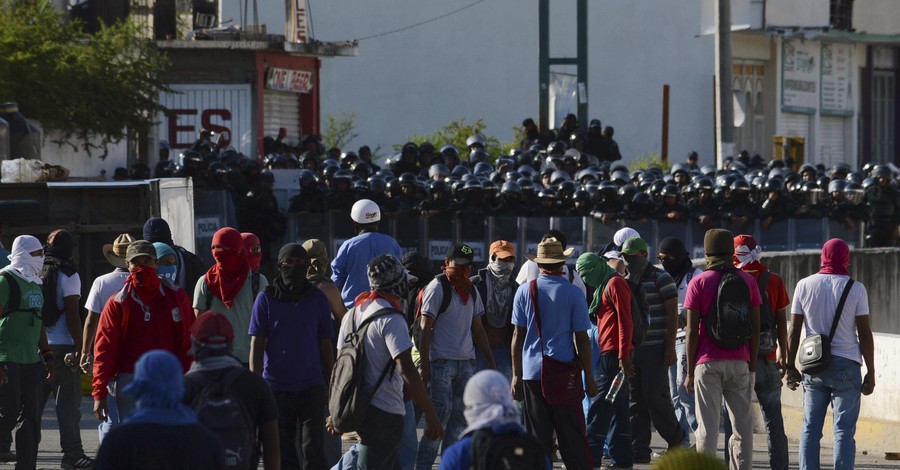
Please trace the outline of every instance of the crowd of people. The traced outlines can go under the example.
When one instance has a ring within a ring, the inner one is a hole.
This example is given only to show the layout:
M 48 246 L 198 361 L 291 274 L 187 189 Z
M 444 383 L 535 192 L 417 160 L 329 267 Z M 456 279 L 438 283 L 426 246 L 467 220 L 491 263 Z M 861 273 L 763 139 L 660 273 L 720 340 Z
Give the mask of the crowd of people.
M 492 155 L 483 136 L 471 135 L 465 148 L 409 142 L 379 167 L 367 145 L 355 151 L 324 147 L 315 137 L 306 138 L 300 148 L 287 147 L 276 139 L 267 139 L 267 155 L 262 162 L 244 157 L 232 148 L 212 143 L 209 132 L 202 133 L 192 149 L 181 153 L 177 162 L 163 149 L 154 176 L 192 176 L 195 188 L 229 190 L 237 210 L 239 228 L 259 234 L 265 244 L 283 234 L 288 213 L 346 212 L 361 198 L 377 202 L 386 214 L 438 217 L 459 214 L 509 216 L 588 216 L 609 224 L 619 220 L 683 222 L 690 219 L 707 229 L 721 226 L 747 232 L 757 219 L 763 230 L 788 218 L 828 218 L 852 229 L 865 222 L 867 246 L 896 246 L 900 221 L 900 172 L 892 165 L 866 163 L 860 170 L 841 163 L 828 168 L 821 164 L 795 165 L 790 159 L 768 161 L 745 150 L 719 167 L 709 164 L 700 166 L 696 151 L 666 170 L 657 167 L 630 169 L 622 162 L 612 129 L 593 119 L 585 132 L 581 131 L 573 115 L 555 132 L 539 132 L 530 118 L 523 121 L 524 140 L 508 155 Z M 272 191 L 274 169 L 299 169 L 298 191 L 285 208 L 280 206 Z M 150 177 L 150 169 L 145 166 L 134 172 L 136 178 Z
M 854 433 L 861 396 L 871 394 L 875 385 L 874 349 L 865 287 L 849 277 L 850 254 L 846 243 L 834 238 L 822 247 L 821 270 L 798 283 L 791 301 L 781 277 L 767 269 L 753 237 L 715 228 L 705 232 L 706 269 L 696 270 L 681 240 L 668 238 L 651 248 L 633 228 L 621 228 L 605 247 L 572 260 L 565 233 L 550 229 L 527 260 L 518 259 L 509 240 L 493 240 L 486 266 L 475 266 L 473 248 L 459 243 L 449 251 L 439 274 L 415 251 L 403 253 L 396 241 L 378 230 L 383 214 L 378 204 L 365 198 L 349 208 L 357 235 L 343 243 L 332 260 L 321 240 L 284 244 L 277 253 L 277 272 L 271 280 L 259 273 L 260 237 L 226 226 L 215 233 L 210 248 L 216 264 L 206 268 L 194 253 L 174 244 L 168 222 L 155 216 L 146 222 L 140 241 L 124 233 L 102 249 L 113 270 L 93 281 L 81 321 L 80 280 L 73 259 L 73 237 L 66 230 L 55 230 L 44 243 L 29 234 L 16 237 L 0 280 L 0 457 L 22 469 L 35 469 L 43 404 L 54 392 L 63 468 L 252 469 L 323 469 L 432 469 L 440 452 L 440 469 L 497 468 L 501 460 L 515 468 L 547 468 L 559 457 L 569 469 L 630 468 L 636 463 L 718 459 L 716 444 L 724 407 L 727 465 L 733 469 L 751 469 L 753 449 L 751 394 L 755 392 L 765 417 L 769 463 L 773 469 L 788 469 L 788 451 L 781 410 L 782 379 L 792 389 L 803 383 L 805 414 L 800 440 L 800 469 L 819 469 L 819 446 L 827 406 L 834 406 L 835 468 L 854 468 Z M 86 455 L 80 440 L 80 374 L 91 374 L 95 416 L 100 420 L 101 446 L 95 458 Z M 802 358 L 795 364 L 803 327 L 808 339 L 828 334 L 831 361 L 815 370 Z M 653 429 L 666 441 L 666 448 L 652 449 Z M 340 439 L 358 440 L 344 455 Z M 352 394 L 336 393 L 349 383 Z M 648 255 L 656 250 L 659 266 Z M 416 433 L 424 416 L 424 433 Z

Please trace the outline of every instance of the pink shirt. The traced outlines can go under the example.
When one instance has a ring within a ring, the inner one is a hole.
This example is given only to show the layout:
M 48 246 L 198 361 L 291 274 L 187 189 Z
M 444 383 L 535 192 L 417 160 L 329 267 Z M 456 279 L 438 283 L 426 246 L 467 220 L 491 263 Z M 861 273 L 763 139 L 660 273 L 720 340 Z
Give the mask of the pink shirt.
M 742 360 L 749 363 L 750 357 L 749 344 L 736 349 L 725 349 L 718 346 L 707 337 L 705 321 L 706 316 L 717 296 L 718 286 L 722 274 L 715 270 L 707 270 L 692 279 L 688 287 L 684 303 L 684 308 L 699 311 L 701 316 L 699 326 L 699 339 L 696 360 L 698 365 L 706 362 L 720 360 Z M 750 290 L 751 302 L 751 307 L 758 307 L 761 303 L 761 298 L 756 281 L 752 276 L 738 269 L 738 274 L 742 277 Z

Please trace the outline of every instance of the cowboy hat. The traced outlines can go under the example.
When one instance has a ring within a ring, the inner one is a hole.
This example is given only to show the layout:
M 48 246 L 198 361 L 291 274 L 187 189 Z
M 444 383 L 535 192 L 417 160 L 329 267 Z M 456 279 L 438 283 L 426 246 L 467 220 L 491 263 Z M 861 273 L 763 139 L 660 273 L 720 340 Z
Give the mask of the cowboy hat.
M 526 258 L 539 264 L 552 264 L 563 263 L 574 251 L 573 246 L 563 250 L 562 245 L 557 239 L 552 237 L 546 239 L 538 245 L 537 255 L 527 254 Z
M 123 233 L 118 236 L 112 244 L 104 244 L 102 248 L 103 255 L 109 263 L 116 267 L 121 268 L 125 267 L 125 259 L 128 246 L 135 240 L 128 233 Z

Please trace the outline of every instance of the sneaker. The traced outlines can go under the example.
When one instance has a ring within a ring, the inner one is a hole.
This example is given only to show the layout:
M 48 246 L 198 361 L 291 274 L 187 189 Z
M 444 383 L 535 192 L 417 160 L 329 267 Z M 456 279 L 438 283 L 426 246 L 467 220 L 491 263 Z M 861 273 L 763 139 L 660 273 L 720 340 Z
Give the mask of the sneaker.
M 16 461 L 16 455 L 13 451 L 8 450 L 0 452 L 0 462 L 7 463 L 15 463 Z
M 637 455 L 633 457 L 633 462 L 639 464 L 647 464 L 651 463 L 652 459 L 652 455 L 641 456 L 637 456 Z
M 629 466 L 629 467 L 620 466 L 611 464 L 605 464 L 598 468 L 601 470 L 630 470 L 634 467 Z
M 83 454 L 80 455 L 68 456 L 64 456 L 61 463 L 61 467 L 63 470 L 88 469 L 92 467 L 95 461 Z

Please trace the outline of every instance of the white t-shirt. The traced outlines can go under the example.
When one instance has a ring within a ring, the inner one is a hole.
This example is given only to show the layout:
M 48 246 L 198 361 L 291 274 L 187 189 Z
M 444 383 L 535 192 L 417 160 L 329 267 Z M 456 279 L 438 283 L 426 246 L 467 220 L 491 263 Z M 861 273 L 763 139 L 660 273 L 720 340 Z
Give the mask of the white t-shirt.
M 98 277 L 93 282 L 85 303 L 85 309 L 98 315 L 101 314 L 108 300 L 122 288 L 130 273 L 123 268 L 117 268 L 111 272 Z
M 71 277 L 59 271 L 57 279 L 57 295 L 55 300 L 57 307 L 64 312 L 64 298 L 72 295 L 80 297 L 81 287 L 80 275 L 76 272 Z M 47 328 L 47 340 L 50 345 L 74 345 L 74 340 L 70 334 L 67 323 L 67 315 L 62 313 L 56 323 Z
M 409 350 L 413 347 L 405 319 L 402 314 L 385 314 L 369 323 L 364 344 L 365 352 L 365 369 L 363 382 L 365 388 L 373 388 L 387 365 L 405 351 Z M 403 416 L 406 412 L 403 397 L 403 379 L 398 366 L 392 374 L 388 375 L 373 395 L 371 404 L 382 411 Z M 360 311 L 350 310 L 354 315 L 344 315 L 337 341 L 337 349 L 340 350 L 344 345 L 344 339 L 352 329 L 351 322 L 357 325 L 377 311 L 391 306 L 386 300 L 378 298 Z
M 424 289 L 422 295 L 422 314 L 435 319 L 430 354 L 430 359 L 461 360 L 475 359 L 475 350 L 472 333 L 472 327 L 473 319 L 484 314 L 483 302 L 476 289 L 469 297 L 468 302 L 464 304 L 461 298 L 452 285 L 450 290 L 451 300 L 445 312 L 439 314 L 440 306 L 443 300 L 443 290 L 439 280 L 434 278 Z
M 521 285 L 537 278 L 540 274 L 540 269 L 537 263 L 527 259 L 523 264 L 516 278 L 516 282 Z M 572 270 L 572 284 L 579 288 L 585 297 L 587 296 L 587 290 L 583 280 L 575 270 Z M 563 275 L 565 279 L 569 279 L 569 271 L 570 267 L 567 263 L 563 268 Z
M 817 334 L 829 335 L 838 304 L 844 288 L 849 280 L 849 276 L 824 274 L 815 274 L 799 281 L 795 288 L 791 309 L 792 315 L 803 315 L 806 335 Z M 831 340 L 831 351 L 833 355 L 862 363 L 861 349 L 858 341 L 855 317 L 869 315 L 869 309 L 866 289 L 861 283 L 855 282 L 848 294 L 835 335 Z
M 703 272 L 699 269 L 692 267 L 690 272 L 683 277 L 681 284 L 677 286 L 678 302 L 677 310 L 678 314 L 684 318 L 686 318 L 686 312 L 683 307 L 684 302 L 686 295 L 687 289 L 691 279 L 701 274 Z M 687 337 L 684 328 L 679 328 L 677 334 L 677 338 Z M 657 268 L 663 269 L 660 264 Z

